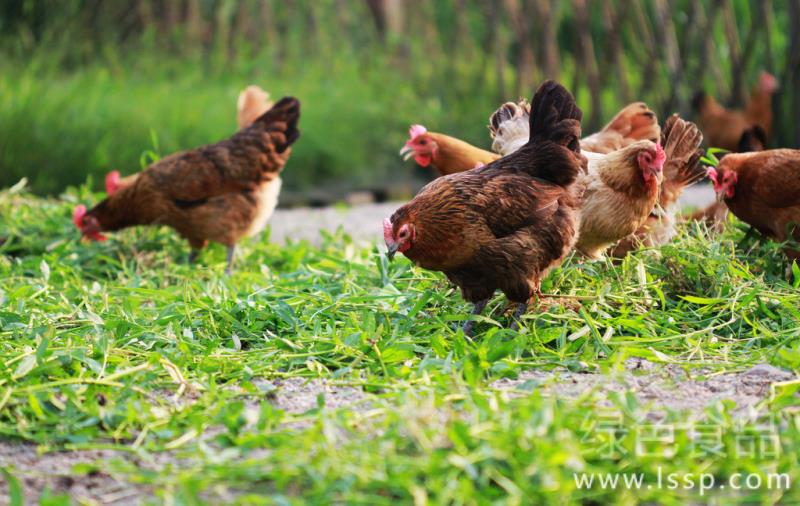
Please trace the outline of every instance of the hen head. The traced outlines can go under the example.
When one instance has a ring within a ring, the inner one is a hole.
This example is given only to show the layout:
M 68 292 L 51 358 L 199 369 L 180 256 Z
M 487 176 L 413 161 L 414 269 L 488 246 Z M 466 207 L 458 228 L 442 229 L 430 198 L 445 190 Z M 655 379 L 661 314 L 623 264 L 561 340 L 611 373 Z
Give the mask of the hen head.
M 763 70 L 759 76 L 759 88 L 764 91 L 771 94 L 777 91 L 779 84 L 776 78 L 771 74 Z
M 663 166 L 666 160 L 666 155 L 661 145 L 657 144 L 649 143 L 649 145 L 641 150 L 637 155 L 636 159 L 645 183 L 649 185 L 655 182 L 656 186 L 661 181 L 663 173 Z
M 95 241 L 105 241 L 106 237 L 101 233 L 102 227 L 100 223 L 96 217 L 87 213 L 86 207 L 83 205 L 77 205 L 73 212 L 73 222 L 77 228 L 81 231 L 82 237 L 88 238 Z
M 432 162 L 439 147 L 436 142 L 424 126 L 416 124 L 410 127 L 409 132 L 409 139 L 400 151 L 400 155 L 406 160 L 413 156 L 415 161 L 422 167 L 428 167 Z
M 734 198 L 735 193 L 735 186 L 738 180 L 738 174 L 734 171 L 720 167 L 716 168 L 710 166 L 707 170 L 707 176 L 712 182 L 718 200 Z
M 408 222 L 404 223 L 399 221 L 394 224 L 390 218 L 385 218 L 383 224 L 384 239 L 388 249 L 387 256 L 391 260 L 397 252 L 404 252 L 411 248 L 416 238 L 416 230 L 413 223 Z

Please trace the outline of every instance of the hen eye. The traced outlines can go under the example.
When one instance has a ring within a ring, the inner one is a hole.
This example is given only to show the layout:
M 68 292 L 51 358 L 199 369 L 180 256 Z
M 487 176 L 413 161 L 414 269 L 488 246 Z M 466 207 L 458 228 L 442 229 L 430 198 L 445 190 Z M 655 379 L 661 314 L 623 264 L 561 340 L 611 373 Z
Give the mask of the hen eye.
M 427 142 L 427 140 L 423 139 L 418 142 L 422 145 L 425 145 Z

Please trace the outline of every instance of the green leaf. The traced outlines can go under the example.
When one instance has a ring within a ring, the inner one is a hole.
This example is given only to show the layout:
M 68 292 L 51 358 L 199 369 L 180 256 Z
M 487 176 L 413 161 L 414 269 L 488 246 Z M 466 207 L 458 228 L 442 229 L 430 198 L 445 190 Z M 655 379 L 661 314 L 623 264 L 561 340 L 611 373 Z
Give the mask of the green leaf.
M 8 485 L 8 494 L 10 506 L 24 506 L 24 498 L 22 486 L 19 481 L 9 469 L 3 466 L 0 470 Z
M 684 296 L 680 296 L 680 298 L 688 302 L 701 305 L 710 305 L 723 303 L 727 302 L 727 299 L 717 298 L 709 298 L 690 295 L 686 295 Z
M 29 373 L 36 365 L 37 361 L 37 355 L 31 354 L 25 356 L 18 364 L 12 376 L 15 380 L 23 377 Z

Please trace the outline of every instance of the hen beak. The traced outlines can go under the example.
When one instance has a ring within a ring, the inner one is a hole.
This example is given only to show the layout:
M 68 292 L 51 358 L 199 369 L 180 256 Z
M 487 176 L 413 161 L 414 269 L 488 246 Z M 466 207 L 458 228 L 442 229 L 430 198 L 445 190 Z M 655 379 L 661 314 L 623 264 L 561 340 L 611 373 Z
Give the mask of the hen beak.
M 717 203 L 722 202 L 724 199 L 724 191 L 717 191 L 719 192 L 715 192 L 716 200 Z
M 387 254 L 387 258 L 391 261 L 392 261 L 399 248 L 399 243 L 393 243 L 388 246 Z
M 406 161 L 411 157 L 413 156 L 414 152 L 413 148 L 407 145 L 404 145 L 401 149 L 399 153 L 405 162 Z

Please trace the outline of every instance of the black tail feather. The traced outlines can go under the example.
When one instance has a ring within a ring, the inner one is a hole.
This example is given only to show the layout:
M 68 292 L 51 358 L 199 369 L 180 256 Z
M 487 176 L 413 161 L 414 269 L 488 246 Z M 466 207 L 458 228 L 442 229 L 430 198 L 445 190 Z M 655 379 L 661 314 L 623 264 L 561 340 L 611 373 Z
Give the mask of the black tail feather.
M 575 153 L 579 152 L 580 124 L 582 117 L 582 111 L 577 105 L 571 93 L 556 81 L 548 80 L 541 85 L 534 96 L 531 104 L 529 144 L 547 140 L 566 146 Z
M 274 123 L 283 121 L 286 125 L 284 134 L 286 141 L 277 146 L 277 150 L 280 154 L 293 144 L 300 137 L 300 131 L 297 127 L 300 116 L 300 101 L 296 98 L 286 96 L 275 103 L 272 108 L 267 111 L 261 116 L 254 121 L 253 126 L 264 128 L 269 128 Z

